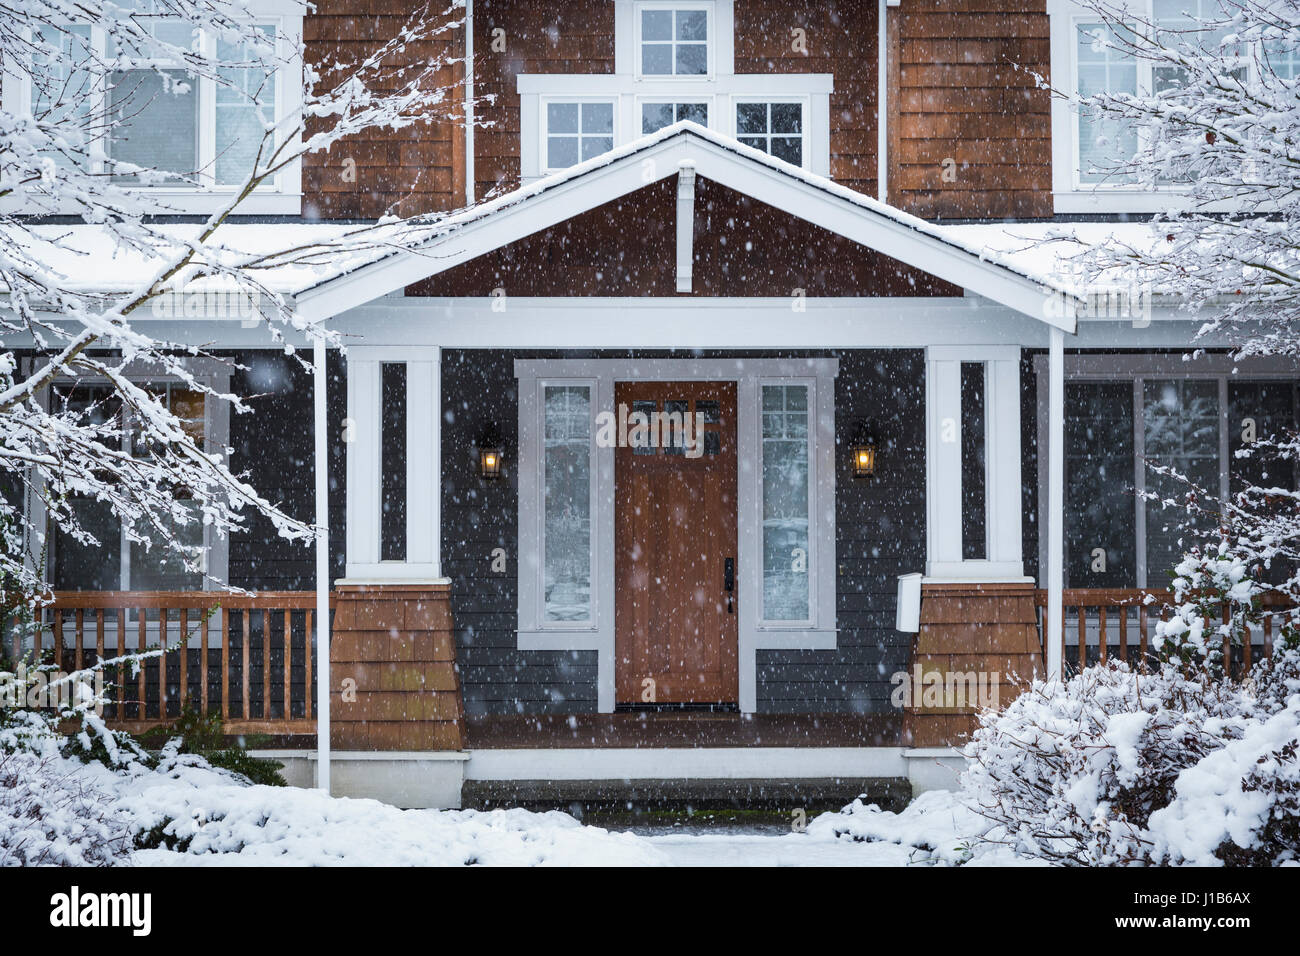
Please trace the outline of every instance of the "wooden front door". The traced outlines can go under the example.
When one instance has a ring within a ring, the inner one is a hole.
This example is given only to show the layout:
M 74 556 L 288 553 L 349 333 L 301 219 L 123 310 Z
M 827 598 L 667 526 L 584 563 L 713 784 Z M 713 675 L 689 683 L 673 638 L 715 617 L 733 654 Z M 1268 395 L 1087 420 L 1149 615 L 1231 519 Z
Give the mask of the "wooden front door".
M 615 384 L 616 413 L 629 423 L 616 448 L 616 697 L 620 704 L 724 704 L 738 701 L 737 623 L 736 390 L 732 382 L 627 382 Z

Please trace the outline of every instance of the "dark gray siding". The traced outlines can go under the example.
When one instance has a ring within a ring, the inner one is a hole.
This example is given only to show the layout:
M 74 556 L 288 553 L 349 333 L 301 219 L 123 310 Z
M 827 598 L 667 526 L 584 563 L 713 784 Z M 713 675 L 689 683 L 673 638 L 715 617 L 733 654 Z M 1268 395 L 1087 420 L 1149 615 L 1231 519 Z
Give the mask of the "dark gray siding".
M 468 714 L 579 713 L 596 711 L 596 652 L 521 651 L 517 649 L 517 445 L 518 393 L 513 368 L 514 353 L 480 350 L 446 350 L 441 364 L 444 413 L 442 440 L 442 550 L 444 574 L 452 580 L 451 600 L 464 702 Z M 490 425 L 496 428 L 505 445 L 506 474 L 494 481 L 479 476 L 475 442 Z M 492 572 L 493 550 L 502 547 L 507 557 L 504 573 Z
M 841 368 L 836 383 L 836 432 L 839 451 L 836 456 L 837 648 L 832 651 L 759 651 L 757 657 L 758 708 L 763 712 L 891 712 L 889 675 L 908 667 L 912 636 L 894 630 L 897 575 L 925 570 L 925 364 L 922 350 L 858 350 L 838 353 Z M 877 475 L 871 479 L 854 479 L 844 446 L 851 439 L 858 419 L 866 420 L 878 443 Z
M 837 455 L 838 647 L 832 651 L 758 653 L 758 707 L 763 712 L 888 713 L 889 675 L 907 666 L 911 637 L 894 631 L 896 574 L 923 570 L 925 552 L 924 477 L 924 356 L 920 350 L 860 350 L 837 353 L 800 353 L 838 356 L 842 365 L 836 387 L 837 434 L 847 442 L 859 417 L 868 420 L 880 443 L 878 478 L 854 481 L 844 454 Z M 517 358 L 618 356 L 626 353 L 447 350 L 443 352 L 443 557 L 445 573 L 452 579 L 452 602 L 465 704 L 469 714 L 592 712 L 596 707 L 596 661 L 594 652 L 527 652 L 516 649 L 517 532 L 516 487 L 518 396 L 512 362 Z M 507 476 L 486 482 L 478 476 L 474 440 L 489 426 L 495 426 L 507 443 Z M 508 557 L 505 574 L 491 572 L 492 551 L 500 546 Z M 702 359 L 715 353 L 689 353 Z M 761 357 L 794 354 L 766 352 Z
M 231 467 L 269 500 L 300 520 L 315 521 L 314 477 L 313 376 L 293 357 L 269 350 L 234 354 L 229 357 L 244 367 L 232 376 L 231 390 L 245 398 L 252 411 L 242 414 L 230 413 Z M 247 530 L 230 538 L 229 575 L 231 585 L 252 589 L 281 590 L 310 590 L 315 588 L 315 554 L 313 546 L 280 538 L 270 520 L 259 514 L 247 513 Z M 344 364 L 336 351 L 330 351 L 327 365 L 330 478 L 331 580 L 344 576 L 345 508 L 345 456 L 341 426 L 346 415 Z
M 1039 541 L 1037 417 L 1037 381 L 1034 369 L 1034 357 L 1045 352 L 1025 349 L 1021 353 L 1021 427 L 1022 497 L 1022 554 L 1025 574 L 1038 580 L 1039 575 Z

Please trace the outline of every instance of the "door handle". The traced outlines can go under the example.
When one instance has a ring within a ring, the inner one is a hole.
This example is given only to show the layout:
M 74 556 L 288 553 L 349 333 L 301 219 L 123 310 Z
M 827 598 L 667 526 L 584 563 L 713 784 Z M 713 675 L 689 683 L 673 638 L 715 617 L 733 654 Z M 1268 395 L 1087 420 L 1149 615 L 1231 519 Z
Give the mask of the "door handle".
M 727 557 L 724 561 L 724 589 L 727 594 L 727 610 L 729 614 L 734 613 L 733 597 L 735 589 L 735 561 L 734 557 Z

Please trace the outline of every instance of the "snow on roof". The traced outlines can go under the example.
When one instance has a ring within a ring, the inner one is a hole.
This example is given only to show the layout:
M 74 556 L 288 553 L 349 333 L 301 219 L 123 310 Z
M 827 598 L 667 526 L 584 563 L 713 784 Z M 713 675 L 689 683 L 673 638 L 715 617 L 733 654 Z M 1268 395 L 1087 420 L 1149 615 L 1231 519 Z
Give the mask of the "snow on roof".
M 1086 292 L 1084 277 L 1077 258 L 1091 248 L 1120 245 L 1146 250 L 1152 248 L 1167 230 L 1145 222 L 1098 222 L 1076 223 L 1048 222 L 1000 222 L 939 226 L 949 236 L 969 248 L 979 250 L 981 257 L 1053 285 L 1081 296 Z
M 1068 261 L 1081 250 L 1064 241 L 1044 244 L 1044 240 L 1074 235 L 1086 242 L 1104 242 L 1121 234 L 1126 241 L 1139 242 L 1151 235 L 1149 226 L 1139 223 L 1009 223 L 939 226 L 689 121 L 682 121 L 460 212 L 416 221 L 366 226 L 351 224 L 294 222 L 264 223 L 224 223 L 213 236 L 214 256 L 231 259 L 329 243 L 344 243 L 346 247 L 296 261 L 280 261 L 258 275 L 270 290 L 295 296 L 390 257 L 428 250 L 465 227 L 677 137 L 693 136 L 834 196 L 873 215 L 884 217 L 968 255 L 1055 290 L 1075 293 L 1079 284 Z M 77 291 L 108 293 L 129 291 L 154 275 L 158 260 L 116 242 L 107 225 L 33 225 L 10 237 L 11 241 L 38 239 L 42 244 L 29 249 L 30 256 L 66 278 L 63 285 Z M 198 223 L 154 227 L 166 242 L 170 236 L 182 247 L 202 228 Z M 197 280 L 201 288 L 220 287 L 220 279 Z
M 1050 272 L 1033 272 L 999 255 L 989 256 L 987 248 L 944 226 L 931 223 L 825 177 L 808 171 L 741 142 L 734 138 L 687 120 L 683 120 L 629 142 L 576 165 L 536 180 L 498 197 L 446 218 L 432 228 L 424 242 L 433 243 L 458 229 L 644 151 L 679 136 L 692 135 L 834 196 L 846 202 L 915 230 L 962 252 L 1059 291 L 1072 291 L 1057 281 Z M 355 263 L 338 272 L 335 278 L 370 263 Z

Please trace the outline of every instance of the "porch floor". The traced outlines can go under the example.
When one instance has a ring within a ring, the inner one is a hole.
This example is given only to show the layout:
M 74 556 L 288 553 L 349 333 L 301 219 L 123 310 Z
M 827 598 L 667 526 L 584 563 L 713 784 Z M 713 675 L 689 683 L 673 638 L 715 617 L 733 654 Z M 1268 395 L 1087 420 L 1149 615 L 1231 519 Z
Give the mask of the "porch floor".
M 897 714 L 856 715 L 846 714 L 752 714 L 685 712 L 638 712 L 634 713 L 551 715 L 471 715 L 466 717 L 467 749 L 683 748 L 733 747 L 888 747 L 902 745 L 902 716 Z

